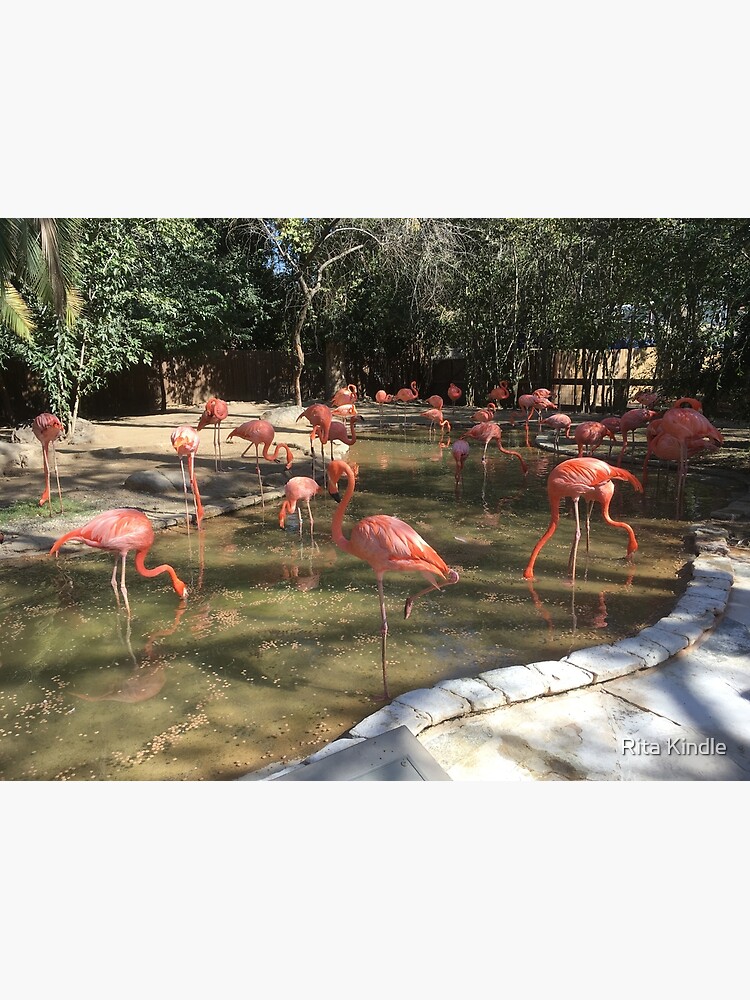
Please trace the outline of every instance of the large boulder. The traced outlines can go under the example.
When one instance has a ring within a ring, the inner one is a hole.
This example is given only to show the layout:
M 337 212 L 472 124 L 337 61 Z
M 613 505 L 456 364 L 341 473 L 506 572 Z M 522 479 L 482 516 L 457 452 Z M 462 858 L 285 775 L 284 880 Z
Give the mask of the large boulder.
M 142 492 L 154 494 L 162 494 L 175 492 L 176 487 L 167 476 L 156 470 L 145 470 L 133 473 L 124 481 L 124 488 L 138 492 Z
M 0 442 L 0 474 L 7 476 L 19 475 L 28 470 L 37 470 L 43 467 L 42 449 L 38 441 L 32 436 L 33 443 L 29 442 L 14 443 Z
M 295 427 L 298 429 L 309 427 L 309 423 L 304 419 L 296 423 L 297 419 L 304 409 L 302 406 L 290 405 L 288 406 L 282 406 L 263 411 L 260 418 L 271 423 L 275 427 Z

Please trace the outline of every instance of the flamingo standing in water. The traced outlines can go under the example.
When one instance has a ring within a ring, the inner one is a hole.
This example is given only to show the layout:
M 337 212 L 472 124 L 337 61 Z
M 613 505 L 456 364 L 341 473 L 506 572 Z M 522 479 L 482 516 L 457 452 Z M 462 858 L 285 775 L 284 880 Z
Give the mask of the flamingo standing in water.
M 559 451 L 559 437 L 564 429 L 565 435 L 568 440 L 571 436 L 570 432 L 572 421 L 568 415 L 563 413 L 554 413 L 542 420 L 542 424 L 551 428 L 554 434 L 554 445 L 555 451 Z
M 453 405 L 453 414 L 455 417 L 455 407 L 458 400 L 463 394 L 462 389 L 453 383 L 451 382 L 447 390 L 447 394 Z
M 50 493 L 50 471 L 48 451 L 52 447 L 54 466 L 60 505 L 60 513 L 64 513 L 54 442 L 63 434 L 63 426 L 59 418 L 47 411 L 38 415 L 32 423 L 32 431 L 41 444 L 43 455 L 45 478 L 45 488 L 38 506 L 42 506 L 49 500 L 49 514 L 52 515 L 52 509 Z
M 432 408 L 436 408 L 442 410 L 444 406 L 444 401 L 441 395 L 435 394 L 430 396 L 424 401 L 428 406 Z
M 497 408 L 495 403 L 489 403 L 486 408 L 480 408 L 472 414 L 471 419 L 473 423 L 482 423 L 492 421 L 494 418 L 495 412 Z
M 578 505 L 579 500 L 582 496 L 588 502 L 586 528 L 588 548 L 591 507 L 595 501 L 601 504 L 603 520 L 612 526 L 621 528 L 627 532 L 629 539 L 626 555 L 631 556 L 638 547 L 634 532 L 628 523 L 613 520 L 609 515 L 609 509 L 614 490 L 612 479 L 629 481 L 637 492 L 643 492 L 642 485 L 636 477 L 628 471 L 591 457 L 583 457 L 566 460 L 553 469 L 548 478 L 547 488 L 551 517 L 547 530 L 537 543 L 522 576 L 527 579 L 533 579 L 535 562 L 540 551 L 556 530 L 560 517 L 560 502 L 563 497 L 570 497 L 573 501 L 576 523 L 575 536 L 569 559 L 568 571 L 573 580 L 575 576 L 577 549 L 581 534 Z
M 383 405 L 393 401 L 393 395 L 388 393 L 385 390 L 381 389 L 375 393 L 375 402 L 379 405 L 380 413 L 380 423 L 382 427 Z
M 228 414 L 228 404 L 218 397 L 212 397 L 207 400 L 203 413 L 200 418 L 196 429 L 199 433 L 204 427 L 212 424 L 214 429 L 213 440 L 216 471 L 222 471 L 221 443 L 220 432 L 221 424 Z
M 584 421 L 576 427 L 574 435 L 578 448 L 578 458 L 582 456 L 584 448 L 588 448 L 588 454 L 593 455 L 596 449 L 601 446 L 605 436 L 609 436 L 614 441 L 615 435 L 613 431 L 601 422 L 597 421 Z
M 618 416 L 610 416 L 602 418 L 601 423 L 612 431 L 615 436 L 621 432 L 621 418 Z M 612 442 L 610 439 L 609 443 L 608 462 L 611 458 Z
M 660 415 L 655 411 L 644 408 L 634 408 L 623 414 L 620 418 L 620 431 L 622 434 L 622 448 L 619 455 L 617 464 L 621 466 L 623 457 L 628 446 L 627 437 L 628 433 L 631 433 L 634 441 L 634 435 L 635 429 L 645 426 Z
M 450 569 L 434 549 L 406 522 L 388 515 L 376 515 L 363 518 L 352 529 L 348 540 L 342 530 L 343 519 L 355 489 L 355 473 L 347 463 L 336 460 L 328 465 L 328 491 L 336 499 L 341 499 L 338 494 L 338 482 L 345 475 L 347 479 L 346 492 L 332 518 L 332 539 L 340 549 L 368 563 L 375 572 L 380 602 L 382 647 L 382 667 L 384 698 L 388 701 L 386 645 L 388 630 L 383 588 L 384 574 L 389 571 L 419 572 L 429 581 L 430 586 L 407 598 L 404 609 L 404 619 L 410 616 L 414 601 L 431 590 L 459 582 L 458 572 Z
M 270 422 L 260 419 L 255 419 L 244 423 L 230 432 L 227 438 L 228 443 L 234 436 L 249 442 L 240 457 L 244 457 L 251 446 L 255 445 L 256 455 L 256 469 L 258 476 L 260 491 L 263 499 L 263 486 L 259 464 L 259 447 L 263 444 L 263 458 L 269 461 L 276 462 L 279 452 L 283 450 L 286 452 L 286 463 L 285 467 L 288 471 L 293 463 L 293 455 L 288 445 L 284 443 L 277 443 L 271 456 L 270 451 L 276 431 Z
M 180 459 L 185 499 L 186 521 L 188 533 L 190 529 L 187 498 L 187 488 L 184 465 L 184 458 L 188 458 L 188 472 L 193 496 L 196 515 L 197 526 L 200 531 L 204 512 L 202 505 L 194 470 L 194 459 L 200 443 L 199 433 L 191 426 L 183 425 L 172 431 L 171 442 Z
M 348 404 L 356 403 L 357 399 L 357 387 L 353 384 L 349 384 L 347 387 L 339 389 L 334 395 L 332 402 L 332 405 L 336 407 Z
M 303 531 L 301 510 L 298 510 L 297 505 L 303 501 L 306 501 L 310 522 L 310 532 L 312 537 L 314 522 L 310 505 L 310 499 L 321 491 L 322 487 L 311 477 L 298 476 L 290 479 L 285 485 L 285 498 L 279 512 L 279 527 L 284 528 L 287 514 L 297 514 L 299 525 L 299 532 L 301 537 Z
M 313 404 L 305 409 L 297 418 L 297 422 L 304 417 L 313 426 L 310 435 L 312 462 L 312 470 L 314 475 L 315 463 L 314 441 L 317 436 L 321 442 L 321 455 L 324 471 L 325 469 L 325 460 L 323 448 L 328 439 L 329 430 L 333 417 L 331 409 L 324 404 Z
M 116 556 L 111 582 L 118 604 L 117 575 L 118 558 L 122 558 L 122 566 L 120 586 L 129 618 L 131 614 L 125 581 L 126 558 L 129 552 L 135 550 L 135 567 L 143 577 L 153 577 L 165 572 L 169 574 L 173 588 L 181 599 L 187 597 L 187 586 L 180 580 L 172 566 L 165 564 L 149 569 L 145 567 L 144 560 L 154 542 L 154 530 L 149 518 L 139 510 L 132 508 L 118 508 L 101 513 L 82 527 L 66 533 L 55 542 L 50 550 L 50 554 L 56 554 L 61 547 L 69 541 L 80 541 L 89 546 L 114 552 Z
M 413 380 L 410 385 L 410 388 L 401 388 L 393 397 L 393 401 L 406 403 L 414 401 L 418 398 L 417 382 Z M 406 407 L 404 410 L 404 430 L 406 427 Z
M 462 439 L 469 439 L 484 442 L 485 446 L 482 459 L 483 464 L 486 462 L 486 457 L 487 449 L 491 441 L 496 440 L 499 451 L 507 455 L 511 455 L 518 458 L 524 475 L 528 472 L 528 468 L 523 458 L 518 452 L 505 449 L 502 445 L 502 430 L 499 424 L 492 422 L 484 422 L 475 425 L 462 435 Z
M 463 468 L 470 449 L 467 441 L 462 438 L 455 441 L 451 448 L 456 467 L 455 472 L 455 477 L 458 482 L 462 478 Z
M 685 409 L 672 407 L 659 419 L 657 432 L 649 442 L 643 474 L 644 482 L 648 462 L 651 453 L 656 452 L 659 457 L 666 457 L 673 448 L 667 439 L 671 437 L 679 441 L 678 504 L 681 498 L 686 477 L 688 460 L 691 455 L 706 448 L 716 450 L 724 441 L 722 434 L 703 414 L 691 408 Z
M 440 434 L 441 442 L 445 431 L 446 426 L 449 435 L 451 430 L 451 424 L 443 415 L 442 408 L 431 408 L 419 414 L 430 421 L 430 440 L 432 436 L 435 424 L 439 424 L 440 428 Z
M 331 460 L 333 460 L 333 441 L 341 441 L 350 447 L 356 443 L 357 439 L 355 425 L 357 420 L 364 422 L 364 417 L 360 414 L 356 414 L 349 417 L 350 425 L 348 430 L 344 422 L 331 420 L 327 437 L 330 448 L 330 452 Z

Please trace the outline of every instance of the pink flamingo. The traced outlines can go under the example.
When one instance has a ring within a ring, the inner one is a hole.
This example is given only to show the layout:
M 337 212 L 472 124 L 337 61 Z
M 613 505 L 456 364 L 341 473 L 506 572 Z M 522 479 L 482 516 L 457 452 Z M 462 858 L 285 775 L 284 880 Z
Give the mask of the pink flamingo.
M 122 567 L 120 587 L 129 618 L 130 611 L 125 580 L 126 559 L 129 552 L 135 550 L 135 567 L 143 577 L 153 577 L 165 572 L 169 574 L 173 588 L 181 599 L 187 597 L 187 587 L 168 563 L 151 569 L 145 568 L 144 561 L 154 541 L 153 527 L 148 517 L 139 510 L 131 508 L 118 508 L 101 513 L 82 527 L 66 533 L 55 542 L 50 550 L 50 554 L 56 554 L 61 547 L 69 541 L 80 541 L 89 546 L 116 553 L 116 557 L 111 582 L 118 604 L 117 575 L 118 557 L 122 558 Z
M 462 389 L 453 383 L 451 382 L 447 390 L 447 394 L 453 405 L 453 414 L 455 417 L 455 407 L 457 402 L 463 394 Z
M 436 408 L 442 410 L 444 406 L 444 401 L 442 396 L 436 394 L 430 396 L 424 401 L 428 406 L 432 408 Z
M 213 440 L 215 460 L 215 471 L 221 471 L 221 443 L 220 432 L 221 424 L 228 414 L 228 404 L 218 397 L 212 397 L 207 400 L 203 413 L 200 418 L 196 428 L 198 432 L 212 423 L 214 429 Z
M 621 465 L 624 454 L 627 448 L 627 436 L 629 432 L 633 434 L 633 444 L 634 442 L 634 430 L 645 425 L 660 415 L 655 411 L 644 408 L 636 408 L 628 411 L 620 417 L 620 430 L 622 433 L 622 439 L 623 445 L 616 464 Z
M 199 433 L 191 426 L 183 425 L 172 431 L 171 442 L 180 459 L 185 499 L 186 521 L 188 533 L 190 528 L 187 499 L 187 488 L 184 465 L 184 457 L 188 458 L 188 472 L 195 506 L 197 526 L 200 531 L 204 512 L 202 505 L 194 470 L 194 458 L 200 443 Z
M 551 428 L 554 433 L 554 446 L 556 451 L 559 450 L 559 437 L 564 429 L 566 438 L 571 438 L 570 431 L 572 422 L 570 417 L 566 414 L 562 413 L 554 413 L 542 420 L 542 424 Z
M 696 411 L 702 412 L 702 404 L 698 399 L 690 397 L 681 397 L 672 404 L 672 408 L 691 408 Z
M 328 439 L 329 430 L 333 417 L 331 409 L 324 404 L 313 404 L 305 409 L 297 418 L 297 422 L 304 417 L 313 426 L 310 435 L 312 462 L 312 470 L 314 475 L 315 463 L 314 441 L 316 437 L 321 441 L 321 456 L 324 470 L 325 468 L 324 446 Z
M 669 448 L 669 443 L 665 441 L 661 445 L 657 443 L 668 435 L 678 440 L 680 444 L 678 483 L 678 502 L 682 495 L 687 472 L 687 466 L 690 455 L 706 448 L 714 450 L 724 443 L 723 435 L 703 414 L 692 408 L 686 409 L 672 407 L 664 413 L 659 421 L 658 432 L 649 443 L 650 452 L 656 452 L 660 449 L 666 452 Z M 647 448 L 646 465 L 650 455 Z M 707 438 L 707 443 L 702 442 Z
M 410 388 L 401 388 L 393 397 L 393 401 L 406 403 L 414 401 L 418 398 L 417 383 L 413 380 Z M 404 409 L 404 431 L 406 428 L 406 409 Z
M 610 416 L 602 418 L 600 422 L 612 431 L 614 436 L 618 435 L 621 431 L 621 418 L 618 416 Z M 609 443 L 608 462 L 611 458 L 612 442 L 610 439 Z
M 642 390 L 635 395 L 635 400 L 641 404 L 645 408 L 649 409 L 656 405 L 660 399 L 660 394 L 657 392 Z
M 547 488 L 551 517 L 547 530 L 536 544 L 523 575 L 525 579 L 533 579 L 535 561 L 540 551 L 556 530 L 560 517 L 559 505 L 562 497 L 570 497 L 573 501 L 576 523 L 575 535 L 567 569 L 574 580 L 575 576 L 577 549 L 581 535 L 578 502 L 582 496 L 588 503 L 587 516 L 587 545 L 588 549 L 590 513 L 594 502 L 600 503 L 604 521 L 612 526 L 621 528 L 627 532 L 629 539 L 627 551 L 628 558 L 638 547 L 634 532 L 629 524 L 612 520 L 609 515 L 609 509 L 614 490 L 612 479 L 629 481 L 636 491 L 642 492 L 642 486 L 638 479 L 629 472 L 594 458 L 584 457 L 566 460 L 554 468 L 548 478 Z
M 49 514 L 52 515 L 52 510 L 50 492 L 50 471 L 48 451 L 52 447 L 54 466 L 60 505 L 60 513 L 64 513 L 54 442 L 63 434 L 63 426 L 59 418 L 47 411 L 38 415 L 32 423 L 32 430 L 35 436 L 40 442 L 42 448 L 45 477 L 45 488 L 38 506 L 42 506 L 49 500 Z
M 482 462 L 486 463 L 486 456 L 488 447 L 491 441 L 496 440 L 499 451 L 505 454 L 517 457 L 519 461 L 524 474 L 528 473 L 528 468 L 523 458 L 518 452 L 505 449 L 502 445 L 502 430 L 499 424 L 493 422 L 477 423 L 462 436 L 463 439 L 469 439 L 485 443 Z
M 348 418 L 354 416 L 359 416 L 354 402 L 349 404 L 341 404 L 330 410 L 332 417 L 343 417 Z
M 649 440 L 641 478 L 644 488 L 647 482 L 648 464 L 652 454 L 665 461 L 673 461 L 677 463 L 678 475 L 678 502 L 682 495 L 687 472 L 687 465 L 690 458 L 704 450 L 717 451 L 720 445 L 713 439 L 697 436 L 685 438 L 680 438 L 668 432 L 663 431 L 656 434 Z
M 244 457 L 251 446 L 255 445 L 256 455 L 256 469 L 258 476 L 261 495 L 263 499 L 263 486 L 259 463 L 259 447 L 263 444 L 263 459 L 269 461 L 276 462 L 278 454 L 283 450 L 286 454 L 286 463 L 285 467 L 288 471 L 293 465 L 293 457 L 290 447 L 285 443 L 277 443 L 271 456 L 270 449 L 274 442 L 275 429 L 270 422 L 260 419 L 256 419 L 245 422 L 231 431 L 227 438 L 228 443 L 234 436 L 249 442 L 239 458 Z
M 458 482 L 462 477 L 464 464 L 470 450 L 468 442 L 462 439 L 458 439 L 452 445 L 451 450 L 456 466 L 455 473 L 455 477 Z
M 379 406 L 380 410 L 380 423 L 382 426 L 383 405 L 393 401 L 393 395 L 388 393 L 385 390 L 381 389 L 376 392 L 375 397 L 376 402 Z
M 401 388 L 393 397 L 393 401 L 404 402 L 411 402 L 418 398 L 417 382 L 412 380 L 410 388 Z
M 495 403 L 489 403 L 487 407 L 479 409 L 472 414 L 471 419 L 473 423 L 482 423 L 494 420 L 494 418 L 497 408 Z
M 597 421 L 584 421 L 577 426 L 575 430 L 574 435 L 578 448 L 578 457 L 582 457 L 584 447 L 588 448 L 588 454 L 593 455 L 596 449 L 600 447 L 605 436 L 613 440 L 615 439 L 615 435 L 613 431 L 601 422 Z
M 333 460 L 333 441 L 340 441 L 351 447 L 357 441 L 355 425 L 357 420 L 364 422 L 364 417 L 359 414 L 350 416 L 350 426 L 348 430 L 346 425 L 340 421 L 331 421 L 327 438 L 330 445 L 330 450 L 331 460 Z
M 497 386 L 490 390 L 488 397 L 488 401 L 501 402 L 511 397 L 508 380 L 501 380 Z
M 377 515 L 363 518 L 352 529 L 347 540 L 342 529 L 343 519 L 355 489 L 355 474 L 348 464 L 342 461 L 333 461 L 328 466 L 328 491 L 334 498 L 338 498 L 338 482 L 345 475 L 347 479 L 346 492 L 332 519 L 332 539 L 340 549 L 368 563 L 374 571 L 378 588 L 381 615 L 382 663 L 384 698 L 388 701 L 386 645 L 388 630 L 383 588 L 384 573 L 391 571 L 419 572 L 429 581 L 430 586 L 407 598 L 404 609 L 404 617 L 408 620 L 415 600 L 433 589 L 441 590 L 443 586 L 458 583 L 459 573 L 450 569 L 433 548 L 406 522 L 388 515 Z
M 287 514 L 297 514 L 299 522 L 299 531 L 301 536 L 303 531 L 302 522 L 302 514 L 297 508 L 298 503 L 305 501 L 307 506 L 310 522 L 310 532 L 312 537 L 314 522 L 310 505 L 310 499 L 321 491 L 322 487 L 311 477 L 298 476 L 290 479 L 285 485 L 285 498 L 279 512 L 279 527 L 284 528 Z
M 451 424 L 443 415 L 442 408 L 431 408 L 419 414 L 430 421 L 430 440 L 432 437 L 433 431 L 435 423 L 440 425 L 440 438 L 442 440 L 446 427 L 449 435 L 451 430 Z
M 332 406 L 339 406 L 347 404 L 356 403 L 357 399 L 357 387 L 353 384 L 349 384 L 347 387 L 339 389 L 334 395 L 332 402 Z

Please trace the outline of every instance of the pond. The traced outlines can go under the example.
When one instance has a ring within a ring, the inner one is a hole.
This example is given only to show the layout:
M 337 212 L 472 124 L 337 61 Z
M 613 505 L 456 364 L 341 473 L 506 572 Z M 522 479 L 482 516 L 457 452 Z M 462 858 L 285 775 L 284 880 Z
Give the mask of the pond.
M 335 503 L 323 492 L 313 502 L 314 540 L 290 517 L 283 532 L 278 526 L 279 501 L 205 521 L 203 533 L 175 529 L 158 535 L 146 565 L 170 562 L 191 589 L 188 601 L 181 607 L 166 576 L 144 580 L 127 561 L 131 621 L 116 605 L 110 583 L 112 556 L 67 545 L 57 560 L 45 557 L 3 564 L 0 593 L 0 775 L 3 779 L 86 780 L 225 779 L 312 753 L 382 706 L 379 605 L 374 575 L 369 566 L 335 548 L 329 534 Z M 546 478 L 557 457 L 525 446 L 520 432 L 503 435 L 505 445 L 519 448 L 530 466 L 525 478 L 516 459 L 491 451 L 483 468 L 480 445 L 473 445 L 460 485 L 455 482 L 451 451 L 430 440 L 427 426 L 387 430 L 370 427 L 349 453 L 360 467 L 356 491 L 344 522 L 345 535 L 362 516 L 381 512 L 406 519 L 461 576 L 458 584 L 419 598 L 408 621 L 402 617 L 405 598 L 425 586 L 421 575 L 386 574 L 385 590 L 389 621 L 388 676 L 391 697 L 450 677 L 473 676 L 492 667 L 561 657 L 574 648 L 622 639 L 667 613 L 686 583 L 678 574 L 685 561 L 684 522 L 674 522 L 674 473 L 651 471 L 646 495 L 636 494 L 627 483 L 618 483 L 610 514 L 633 525 L 640 545 L 631 565 L 625 560 L 626 534 L 603 524 L 595 507 L 588 556 L 582 539 L 575 587 L 565 580 L 574 521 L 564 512 L 557 532 L 539 555 L 533 588 L 521 576 L 532 548 L 549 523 Z M 685 520 L 704 517 L 728 498 L 732 487 L 691 470 L 687 484 Z M 309 464 L 297 462 L 293 474 L 309 474 Z

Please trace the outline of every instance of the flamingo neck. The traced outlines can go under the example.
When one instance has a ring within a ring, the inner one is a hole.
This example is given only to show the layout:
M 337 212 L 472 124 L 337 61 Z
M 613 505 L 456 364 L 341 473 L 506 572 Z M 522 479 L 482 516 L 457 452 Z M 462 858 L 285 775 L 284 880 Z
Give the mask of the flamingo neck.
M 148 549 L 137 551 L 134 562 L 137 570 L 143 577 L 154 577 L 162 573 L 167 572 L 170 576 L 173 588 L 180 597 L 184 597 L 187 591 L 186 585 L 180 580 L 172 566 L 168 564 L 164 564 L 150 569 L 145 566 L 145 557 Z
M 343 522 L 346 511 L 354 493 L 355 487 L 355 479 L 354 474 L 350 467 L 346 465 L 344 470 L 347 477 L 347 487 L 344 496 L 339 504 L 332 518 L 331 529 L 332 538 L 335 544 L 344 551 L 349 551 L 350 547 L 350 540 L 346 538 L 343 532 Z

